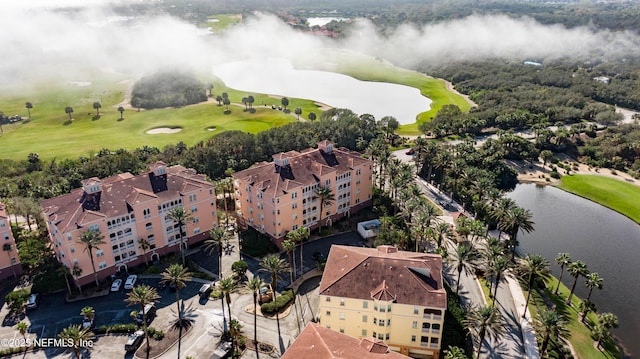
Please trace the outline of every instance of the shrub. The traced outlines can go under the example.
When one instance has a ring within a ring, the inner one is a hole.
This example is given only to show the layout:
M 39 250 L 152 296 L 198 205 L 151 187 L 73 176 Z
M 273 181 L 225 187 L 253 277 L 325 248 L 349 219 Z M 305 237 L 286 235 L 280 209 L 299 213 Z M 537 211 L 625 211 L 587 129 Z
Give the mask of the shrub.
M 11 292 L 6 295 L 5 298 L 7 305 L 11 311 L 19 312 L 23 310 L 26 303 L 30 294 L 30 290 L 26 289 L 19 289 Z
M 148 327 L 147 330 L 148 336 L 153 338 L 156 340 L 162 340 L 164 337 L 164 332 L 160 330 L 156 329 L 152 327 Z
M 214 299 L 220 299 L 223 295 L 222 291 L 216 289 L 212 291 L 210 297 Z
M 552 158 L 551 156 L 550 162 L 555 165 L 556 164 L 558 164 L 560 162 L 558 158 L 554 156 Z
M 231 269 L 232 267 L 232 271 L 240 277 L 244 277 L 248 269 L 248 265 L 246 261 L 240 260 L 233 263 Z
M 117 324 L 106 326 L 101 326 L 93 331 L 95 334 L 99 334 L 120 333 L 134 333 L 137 329 L 137 325 L 130 323 L 125 324 Z
M 294 299 L 295 295 L 293 289 L 289 289 L 284 291 L 277 297 L 275 301 L 268 302 L 261 305 L 261 311 L 264 313 L 271 314 L 276 312 L 285 307 Z
M 199 271 L 192 271 L 191 274 L 192 277 L 197 278 L 208 280 L 212 281 L 214 278 L 210 275 L 206 273 Z
M 162 269 L 156 266 L 151 266 L 147 268 L 143 271 L 143 274 L 160 274 L 162 271 Z
M 553 171 L 551 172 L 550 173 L 550 177 L 554 178 L 555 179 L 560 179 L 561 177 L 561 176 L 557 171 Z

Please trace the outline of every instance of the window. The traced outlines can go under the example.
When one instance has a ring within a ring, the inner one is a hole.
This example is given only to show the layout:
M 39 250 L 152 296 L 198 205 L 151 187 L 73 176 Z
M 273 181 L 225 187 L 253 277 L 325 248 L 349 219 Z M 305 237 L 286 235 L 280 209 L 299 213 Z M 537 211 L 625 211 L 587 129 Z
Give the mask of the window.
M 344 329 L 345 331 L 344 327 L 339 327 L 339 329 L 340 333 L 344 333 Z
M 386 333 L 385 338 L 385 340 L 389 340 L 390 338 L 390 334 L 388 333 Z
M 414 307 L 413 312 L 413 314 L 419 314 L 419 309 L 418 307 Z
M 297 203 L 293 203 L 292 205 L 292 209 L 296 209 L 297 207 Z
M 387 321 L 386 325 L 389 326 L 390 326 L 390 319 L 387 319 Z
M 416 337 L 417 336 L 413 335 L 411 337 L 411 342 L 416 342 Z
M 390 303 L 387 307 L 387 312 L 391 312 L 392 306 Z
M 362 322 L 366 323 L 368 321 L 368 317 L 367 315 L 363 315 L 362 318 Z
M 293 192 L 292 195 L 292 199 L 298 198 L 297 197 L 297 192 Z
M 344 312 L 340 312 L 339 314 L 339 318 L 340 320 L 344 320 L 345 319 L 345 315 Z
M 292 226 L 292 230 L 297 230 L 298 229 L 298 225 L 297 224 Z
M 103 250 L 99 250 L 97 251 L 96 252 L 96 257 L 100 257 L 104 255 L 104 251 Z
M 196 201 L 196 194 L 193 194 L 189 195 L 189 201 L 192 202 Z
M 200 232 L 200 228 L 198 227 L 197 226 L 194 230 L 194 234 L 199 234 Z
M 73 245 L 71 246 L 70 247 L 70 252 L 73 253 L 75 252 L 75 249 Z
M 378 311 L 378 304 L 376 303 L 374 303 L 374 310 L 377 311 Z
M 72 239 L 72 235 L 69 233 L 67 233 L 67 240 L 71 240 Z
M 374 339 L 377 335 L 375 331 L 373 333 L 372 331 L 372 336 Z
M 417 327 L 417 321 L 413 321 L 412 326 L 413 329 L 416 329 Z
M 153 230 L 153 226 L 151 222 L 147 222 L 149 223 L 146 223 L 146 230 L 151 231 Z
M 345 300 L 344 299 L 340 299 L 340 306 L 345 306 Z
M 381 333 L 378 334 L 378 339 L 381 340 L 385 339 L 384 338 L 384 335 Z
M 377 324 L 377 318 L 373 318 L 373 324 Z
M 292 218 L 293 220 L 297 220 L 298 217 L 297 214 L 293 214 Z
M 198 207 L 196 206 L 192 206 L 191 209 L 192 214 L 193 212 L 197 212 L 198 211 Z
M 325 301 L 327 302 L 331 302 L 331 298 L 329 297 L 325 297 Z
M 144 219 L 145 218 L 149 218 L 150 216 L 150 209 L 146 208 L 148 209 L 144 209 L 143 212 Z
M 326 311 L 325 315 L 326 313 L 326 316 L 331 316 L 331 311 Z
M 361 335 L 362 337 L 366 337 L 367 335 L 367 331 L 366 329 L 362 329 Z
M 197 217 L 193 217 L 192 222 L 193 223 L 197 223 L 199 222 L 199 218 Z
M 98 266 L 100 268 L 98 269 L 103 269 L 107 267 L 107 265 L 105 261 L 101 261 L 103 262 L 100 262 Z
M 366 308 L 364 309 L 368 308 L 368 302 L 367 301 L 363 301 L 363 308 Z
M 379 309 L 379 311 L 384 313 L 385 311 L 386 313 L 386 307 L 384 306 L 380 306 Z

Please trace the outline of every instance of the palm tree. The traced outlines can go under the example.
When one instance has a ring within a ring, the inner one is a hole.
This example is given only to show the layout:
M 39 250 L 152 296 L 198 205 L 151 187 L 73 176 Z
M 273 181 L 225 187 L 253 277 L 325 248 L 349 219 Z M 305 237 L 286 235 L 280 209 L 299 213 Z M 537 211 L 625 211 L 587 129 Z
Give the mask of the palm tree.
M 568 331 L 566 327 L 568 323 L 563 317 L 563 316 L 554 310 L 548 310 L 547 308 L 540 310 L 538 318 L 535 321 L 535 325 L 538 333 L 542 333 L 543 338 L 540 350 L 541 358 L 545 355 L 550 339 L 555 336 L 556 341 L 561 338 L 566 338 Z
M 568 253 L 563 252 L 558 254 L 556 258 L 556 263 L 560 266 L 561 270 L 561 274 L 558 280 L 558 283 L 555 289 L 554 294 L 558 294 L 559 287 L 561 282 L 565 266 L 569 265 L 571 262 L 571 258 L 569 254 L 570 253 Z
M 332 192 L 331 188 L 329 187 L 318 186 L 315 191 L 315 194 L 320 200 L 319 227 L 319 234 L 321 233 L 322 225 L 322 221 L 324 213 L 324 206 L 330 206 L 335 200 L 335 196 Z
M 57 274 L 61 275 L 64 277 L 65 281 L 68 291 L 68 295 L 71 296 L 72 292 L 68 277 L 70 274 L 69 268 L 66 265 L 62 264 L 61 266 L 56 269 Z
M 204 241 L 203 249 L 206 251 L 208 255 L 212 255 L 214 251 L 217 252 L 219 261 L 218 264 L 218 278 L 222 278 L 222 265 L 223 247 L 226 242 L 230 240 L 230 235 L 224 228 L 217 227 L 209 231 L 210 238 Z
M 92 321 L 95 316 L 95 310 L 93 307 L 89 306 L 86 306 L 82 308 L 80 314 L 85 318 L 90 321 Z
M 600 323 L 597 323 L 593 326 L 592 331 L 592 336 L 596 341 L 596 348 L 599 349 L 601 348 L 601 343 L 606 340 L 610 338 L 610 330 Z
M 599 314 L 598 315 L 598 322 L 603 325 L 606 329 L 616 328 L 619 326 L 619 322 L 618 318 L 615 314 L 611 313 L 601 313 Z
M 98 101 L 94 102 L 93 103 L 92 107 L 96 110 L 96 116 L 99 116 L 99 110 L 101 107 L 101 106 L 100 102 L 96 102 Z
M 452 237 L 453 233 L 449 224 L 445 222 L 440 222 L 431 228 L 433 228 L 434 241 L 435 240 L 438 248 L 441 248 L 444 240 L 448 240 Z
M 604 279 L 602 277 L 601 278 L 597 272 L 592 272 L 594 273 L 590 273 L 586 276 L 585 283 L 586 286 L 589 290 L 586 300 L 589 301 L 592 293 L 593 288 L 597 288 L 601 290 L 603 287 L 603 283 Z
M 81 295 L 82 293 L 82 288 L 80 284 L 77 280 L 82 274 L 82 268 L 81 268 L 76 264 L 74 264 L 74 266 L 71 271 L 74 278 L 75 276 L 76 280 L 76 285 Z
M 611 313 L 602 313 L 598 315 L 598 321 L 592 330 L 594 336 L 597 341 L 597 348 L 600 348 L 602 340 L 607 340 L 610 336 L 610 328 L 618 328 L 618 317 Z
M 186 287 L 186 283 L 192 279 L 191 273 L 188 270 L 188 269 L 179 264 L 172 264 L 161 274 L 162 278 L 161 281 L 175 287 L 176 293 L 176 300 L 178 319 L 178 321 L 181 327 L 183 323 L 182 318 L 182 312 L 180 308 L 180 298 L 179 293 L 180 289 Z
M 229 333 L 232 338 L 234 347 L 234 355 L 239 352 L 239 339 L 241 336 L 242 325 L 238 320 L 232 319 L 231 319 L 229 323 Z M 257 347 L 256 350 L 257 352 Z
M 443 359 L 468 359 L 468 357 L 467 357 L 464 349 L 456 346 L 448 346 L 448 349 L 444 350 L 445 355 Z
M 288 257 L 288 261 L 290 265 L 289 271 L 290 273 L 290 283 L 293 284 L 293 273 L 295 266 L 295 264 L 296 263 L 292 262 L 292 254 L 295 250 L 296 245 L 295 244 L 291 239 L 288 239 L 283 242 L 283 248 L 286 252 Z M 289 232 L 286 237 L 289 237 L 289 233 L 293 233 L 294 232 Z M 294 262 L 295 260 L 295 254 L 294 256 Z
M 281 99 L 281 103 L 283 107 L 285 112 L 287 111 L 287 106 L 289 105 L 289 101 L 288 98 L 284 97 Z
M 143 255 L 144 261 L 146 266 L 148 266 L 148 259 L 146 255 L 146 251 L 150 249 L 151 245 L 151 243 L 145 238 L 142 237 L 138 239 L 138 244 L 139 248 L 143 251 Z
M 568 271 L 570 275 L 574 278 L 574 281 L 571 288 L 570 294 L 566 300 L 566 304 L 571 304 L 571 299 L 573 295 L 578 279 L 578 277 L 582 276 L 586 276 L 589 272 L 586 264 L 579 260 L 574 262 L 573 262 L 568 265 Z
M 25 322 L 20 321 L 16 326 L 16 329 L 22 336 L 26 343 L 26 335 L 28 331 L 29 325 Z
M 308 119 L 312 122 L 315 121 L 317 117 L 316 113 L 312 112 L 309 112 L 308 117 L 307 115 Z
M 74 111 L 72 107 L 68 106 L 66 108 L 65 106 L 65 110 L 64 108 L 66 114 L 68 114 L 70 122 L 72 119 L 72 115 L 71 115 Z
M 89 343 L 91 343 L 95 336 L 93 332 L 91 332 L 89 328 L 82 328 L 81 325 L 71 325 L 63 329 L 58 335 L 60 339 L 68 340 L 73 343 L 71 348 L 73 351 L 77 359 L 80 359 L 80 352 L 82 348 Z
M 504 274 L 511 266 L 511 262 L 507 259 L 501 256 L 497 258 L 493 261 L 489 263 L 488 268 L 487 274 L 491 277 L 495 278 L 495 286 L 493 296 L 494 299 L 493 304 L 495 307 L 497 291 L 500 283 L 504 278 Z M 491 290 L 491 284 L 490 282 L 490 292 Z
M 297 116 L 297 120 L 299 120 L 300 116 L 302 113 L 302 109 L 300 108 L 296 108 L 294 111 L 294 112 Z
M 99 287 L 99 283 L 94 261 L 93 250 L 98 248 L 98 251 L 100 246 L 105 244 L 103 235 L 97 230 L 88 230 L 80 234 L 80 238 L 77 243 L 81 244 L 85 246 L 85 251 L 87 251 L 89 255 L 94 275 L 95 282 L 97 287 Z
M 171 219 L 177 225 L 179 230 L 180 248 L 181 257 L 182 261 L 182 265 L 185 266 L 184 246 L 183 237 L 183 227 L 187 221 L 191 219 L 190 213 L 186 211 L 183 207 L 176 207 L 168 212 L 167 218 Z
M 450 259 L 455 265 L 458 276 L 456 284 L 456 295 L 459 290 L 459 285 L 461 274 L 463 270 L 468 274 L 472 273 L 472 272 L 477 266 L 477 262 L 480 258 L 480 254 L 472 244 L 468 243 L 463 243 L 457 246 L 454 256 Z
M 228 276 L 230 277 L 222 278 L 218 283 L 218 288 L 222 293 L 227 303 L 228 314 L 229 318 L 229 323 L 232 321 L 230 307 L 231 299 L 230 295 L 234 292 L 239 288 L 237 283 L 232 276 Z
M 300 260 L 299 264 L 300 268 L 300 275 L 302 276 L 304 273 L 304 265 L 303 256 L 304 242 L 309 239 L 309 234 L 310 230 L 305 227 L 301 227 L 291 232 L 295 233 L 293 236 L 293 240 L 300 243 Z M 295 271 L 295 266 L 294 268 L 294 273 Z
M 143 327 L 145 335 L 148 333 L 147 328 L 147 313 L 144 309 L 147 304 L 152 304 L 161 297 L 158 294 L 156 289 L 149 286 L 143 284 L 134 287 L 131 291 L 127 293 L 127 298 L 124 300 L 130 305 L 140 305 L 140 309 L 143 316 Z M 147 359 L 149 358 L 150 346 L 150 342 L 147 338 L 146 343 L 146 355 Z
M 581 321 L 584 325 L 589 312 L 594 312 L 597 310 L 595 304 L 589 300 L 584 300 L 579 303 L 578 311 L 581 313 Z
M 508 233 L 510 237 L 509 242 L 512 251 L 511 256 L 513 261 L 515 258 L 515 251 L 518 244 L 517 237 L 519 231 L 521 230 L 529 233 L 534 230 L 533 224 L 535 224 L 532 220 L 532 214 L 529 210 L 525 210 L 519 207 L 517 207 L 509 211 L 508 211 L 504 222 L 500 222 L 501 229 Z
M 10 260 L 9 261 L 13 273 L 13 277 L 16 278 L 17 276 L 17 274 L 13 265 L 12 260 L 11 253 L 13 249 L 12 250 L 12 245 L 9 243 L 4 243 L 3 246 L 3 252 L 4 250 L 7 254 Z
M 501 335 L 504 329 L 500 313 L 495 307 L 487 307 L 481 306 L 481 307 L 474 309 L 470 312 L 468 314 L 464 321 L 465 325 L 470 332 L 477 333 L 478 339 L 479 339 L 477 349 L 477 358 L 480 358 L 480 356 L 484 339 L 487 335 L 491 338 L 496 339 Z
M 254 310 L 253 312 L 254 316 L 254 340 L 253 338 L 254 345 L 257 349 L 257 312 L 258 296 L 260 289 L 264 286 L 264 282 L 259 277 L 255 276 L 246 283 L 246 288 L 250 290 L 252 294 L 253 298 Z M 256 350 L 257 357 L 259 358 L 258 350 Z
M 271 255 L 262 259 L 259 264 L 261 268 L 258 271 L 269 272 L 271 277 L 271 282 L 270 284 L 275 301 L 276 297 L 277 285 L 277 281 L 279 277 L 280 273 L 284 273 L 289 269 L 287 263 L 283 259 L 276 255 Z
M 125 111 L 124 107 L 120 106 L 117 109 L 117 110 L 120 114 L 120 120 L 123 120 L 123 112 Z
M 31 115 L 30 112 L 33 107 L 33 104 L 31 102 L 27 102 L 26 101 L 25 106 L 28 111 L 28 117 L 29 121 L 31 119 Z
M 531 294 L 534 289 L 534 283 L 537 278 L 547 278 L 550 276 L 549 263 L 542 255 L 527 255 L 519 266 L 518 271 L 520 274 L 522 279 L 526 278 L 527 282 L 526 282 L 528 290 L 527 298 L 522 316 L 522 318 L 526 318 L 527 309 Z

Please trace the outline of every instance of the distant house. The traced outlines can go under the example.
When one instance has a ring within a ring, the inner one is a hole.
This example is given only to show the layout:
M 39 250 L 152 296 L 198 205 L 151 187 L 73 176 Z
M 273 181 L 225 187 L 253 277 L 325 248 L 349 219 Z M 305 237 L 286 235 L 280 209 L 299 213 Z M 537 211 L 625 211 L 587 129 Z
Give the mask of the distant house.
M 343 359 L 410 359 L 410 357 L 391 351 L 383 341 L 375 338 L 369 337 L 358 339 L 349 336 L 327 328 L 315 323 L 309 323 L 283 355 L 281 359 L 334 359 L 338 358 Z
M 597 76 L 599 77 L 594 77 L 593 80 L 604 84 L 609 84 L 610 80 L 610 78 L 605 76 Z
M 539 62 L 531 61 L 524 61 L 523 63 L 524 65 L 535 66 L 539 66 L 537 67 L 543 66 L 543 64 Z

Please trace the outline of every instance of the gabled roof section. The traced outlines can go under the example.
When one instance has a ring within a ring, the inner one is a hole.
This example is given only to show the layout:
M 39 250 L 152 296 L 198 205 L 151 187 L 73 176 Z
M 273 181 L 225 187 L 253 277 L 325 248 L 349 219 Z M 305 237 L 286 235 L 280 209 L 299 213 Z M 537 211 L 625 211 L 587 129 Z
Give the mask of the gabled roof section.
M 331 247 L 318 293 L 322 295 L 368 300 L 394 301 L 396 303 L 446 309 L 446 293 L 442 285 L 442 259 L 439 255 L 401 251 L 397 251 L 395 247 L 383 246 L 376 248 L 367 248 L 335 245 Z
M 369 338 L 357 339 L 321 326 L 321 325 L 311 322 L 304 329 L 285 353 L 281 359 L 411 359 L 404 355 L 391 351 L 383 341 L 373 338 Z

